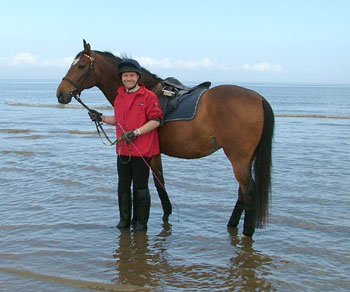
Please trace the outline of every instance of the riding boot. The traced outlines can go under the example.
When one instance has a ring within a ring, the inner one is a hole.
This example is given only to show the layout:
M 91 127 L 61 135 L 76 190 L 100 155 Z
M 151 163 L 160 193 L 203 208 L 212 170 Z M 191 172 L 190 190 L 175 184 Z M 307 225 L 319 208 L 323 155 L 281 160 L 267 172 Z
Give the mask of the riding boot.
M 118 191 L 118 198 L 120 217 L 120 221 L 117 226 L 117 228 L 121 229 L 128 228 L 130 227 L 131 211 L 131 191 L 129 190 L 124 190 L 122 191 Z
M 133 197 L 132 202 L 133 200 L 132 209 L 133 209 L 132 214 L 131 224 L 134 228 L 136 226 L 137 218 L 137 208 L 136 197 L 136 193 L 137 192 L 133 191 Z
M 136 231 L 140 231 L 147 230 L 147 225 L 149 217 L 150 211 L 151 200 L 150 193 L 148 189 L 142 189 L 144 190 L 140 190 L 136 191 L 135 195 L 136 201 L 136 212 L 137 220 L 135 228 L 132 230 Z

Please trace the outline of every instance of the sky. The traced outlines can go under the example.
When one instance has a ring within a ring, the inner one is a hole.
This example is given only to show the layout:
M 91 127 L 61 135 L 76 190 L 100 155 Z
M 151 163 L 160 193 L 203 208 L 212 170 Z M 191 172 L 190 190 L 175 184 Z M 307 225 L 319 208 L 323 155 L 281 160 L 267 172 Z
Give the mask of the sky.
M 236 83 L 247 82 L 296 83 L 338 84 L 350 84 L 350 0 L 253 0 L 249 1 L 223 0 L 212 1 L 202 0 L 153 0 L 144 1 L 134 0 L 123 1 L 115 0 L 63 0 L 40 1 L 0 0 L 0 79 L 61 79 L 68 70 L 76 54 L 83 49 L 83 39 L 90 43 L 92 50 L 109 51 L 116 55 L 123 54 L 138 60 L 143 67 L 163 78 L 172 76 L 185 83 L 206 81 Z

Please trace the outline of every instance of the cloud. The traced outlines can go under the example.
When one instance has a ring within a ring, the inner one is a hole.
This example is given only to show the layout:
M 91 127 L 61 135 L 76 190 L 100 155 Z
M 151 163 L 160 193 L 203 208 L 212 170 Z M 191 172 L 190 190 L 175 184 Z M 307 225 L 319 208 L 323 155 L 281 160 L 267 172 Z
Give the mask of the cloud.
M 146 67 L 151 67 L 164 69 L 168 69 L 172 68 L 177 69 L 186 69 L 191 70 L 207 68 L 207 69 L 214 68 L 216 69 L 221 68 L 221 69 L 225 68 L 228 69 L 226 65 L 221 63 L 215 62 L 208 57 L 205 57 L 201 59 L 189 59 L 185 60 L 181 59 L 177 60 L 172 60 L 168 58 L 157 59 L 150 57 L 143 56 L 141 57 L 135 57 L 135 59 L 139 61 L 142 66 Z M 47 67 L 66 68 L 70 66 L 74 59 L 74 57 L 72 56 L 60 58 L 43 59 L 28 52 L 24 52 L 16 55 L 10 58 L 0 57 L 0 65 L 4 65 L 17 67 L 21 65 L 31 65 L 35 67 Z M 115 55 L 120 56 L 118 53 Z
M 74 58 L 73 56 L 65 57 L 62 58 L 44 59 L 43 60 L 39 57 L 28 52 L 23 52 L 9 58 L 1 57 L 0 58 L 0 65 L 3 65 L 13 67 L 17 67 L 21 65 L 30 65 L 36 67 L 50 67 L 67 68 L 72 62 Z
M 46 59 L 42 61 L 38 64 L 39 66 L 48 67 L 52 67 L 65 68 L 69 67 L 72 63 L 74 59 L 73 55 L 68 57 L 65 57 L 60 59 L 58 58 L 50 59 Z
M 159 60 L 149 57 L 140 57 L 135 59 L 142 65 L 140 66 L 149 67 L 147 66 L 156 67 L 165 68 L 169 68 L 173 67 L 173 63 L 167 58 Z
M 34 55 L 28 52 L 24 52 L 16 55 L 11 59 L 10 58 L 10 63 L 14 65 L 23 64 L 34 64 L 36 63 L 38 58 Z
M 200 60 L 179 60 L 175 62 L 175 67 L 182 68 L 194 69 L 201 68 L 209 68 L 213 67 L 214 63 L 212 62 L 210 58 L 206 57 Z
M 182 60 L 182 59 L 173 61 L 168 58 L 161 59 L 157 59 L 149 57 L 135 57 L 135 59 L 139 61 L 141 65 L 147 68 L 148 67 L 171 69 L 186 69 L 191 70 L 207 68 L 208 69 L 214 69 L 222 71 L 238 71 L 242 70 L 249 71 L 272 72 L 279 72 L 283 70 L 282 66 L 278 64 L 272 65 L 266 62 L 263 62 L 251 65 L 252 64 L 245 64 L 239 68 L 234 68 L 225 63 L 220 61 L 214 60 L 208 57 L 205 57 L 199 60 L 193 59 Z
M 146 67 L 151 66 L 149 67 L 168 68 L 172 68 L 191 69 L 210 68 L 214 67 L 214 63 L 210 58 L 206 57 L 203 58 L 199 60 L 178 60 L 172 61 L 168 58 L 160 59 L 160 60 L 149 57 L 136 57 L 135 59 L 139 61 L 142 66 Z
M 266 62 L 262 62 L 257 64 L 252 65 L 248 64 L 244 64 L 242 67 L 243 70 L 249 71 L 253 71 L 270 72 L 279 72 L 283 70 L 282 66 L 278 64 L 276 65 L 272 65 Z
M 224 62 L 209 58 L 208 56 L 201 59 L 185 59 L 171 60 L 170 58 L 156 59 L 151 57 L 143 56 L 141 57 L 135 57 L 135 59 L 139 61 L 141 65 L 147 68 L 150 67 L 156 69 L 177 69 L 194 70 L 209 69 L 223 71 L 233 71 L 237 72 L 242 70 L 247 71 L 270 72 L 279 72 L 283 70 L 282 66 L 278 64 L 272 65 L 266 62 L 263 62 L 255 64 L 245 64 L 238 68 L 234 68 Z M 69 68 L 74 59 L 73 56 L 59 58 L 43 59 L 29 52 L 23 52 L 9 58 L 1 57 L 0 55 L 0 65 L 3 66 L 17 67 L 22 65 L 43 68 Z M 117 53 L 116 55 L 121 55 Z

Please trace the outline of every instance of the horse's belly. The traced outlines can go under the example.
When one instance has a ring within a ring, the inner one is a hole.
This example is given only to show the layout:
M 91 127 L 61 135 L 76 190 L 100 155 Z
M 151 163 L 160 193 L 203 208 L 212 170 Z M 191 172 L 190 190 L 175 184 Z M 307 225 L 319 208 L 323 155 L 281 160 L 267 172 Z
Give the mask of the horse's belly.
M 191 159 L 204 157 L 211 154 L 220 148 L 217 144 L 214 135 L 208 131 L 199 130 L 190 122 L 184 123 L 180 126 L 180 122 L 171 123 L 165 124 L 159 133 L 160 141 L 160 145 L 161 153 L 171 156 L 181 158 Z

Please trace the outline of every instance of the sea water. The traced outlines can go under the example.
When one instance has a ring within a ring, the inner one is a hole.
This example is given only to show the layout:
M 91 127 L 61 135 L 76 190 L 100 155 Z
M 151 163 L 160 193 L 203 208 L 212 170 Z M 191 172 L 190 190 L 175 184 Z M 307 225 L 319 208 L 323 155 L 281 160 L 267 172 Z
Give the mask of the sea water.
M 241 239 L 242 221 L 236 230 L 228 230 L 226 226 L 237 198 L 237 184 L 230 164 L 222 150 L 202 159 L 186 160 L 163 156 L 163 167 L 167 190 L 173 204 L 173 213 L 168 224 L 163 224 L 161 205 L 152 181 L 150 185 L 152 199 L 151 214 L 147 233 L 120 232 L 115 227 L 119 220 L 115 147 L 103 146 L 84 108 L 74 101 L 68 105 L 59 105 L 55 93 L 60 80 L 0 80 L 0 237 L 0 291 L 92 291 L 96 290 L 117 291 L 350 291 L 350 255 L 350 217 L 349 213 L 350 199 L 350 86 L 344 85 L 268 84 L 237 84 L 257 91 L 269 101 L 275 113 L 275 130 L 273 147 L 272 194 L 269 223 L 266 228 L 256 230 L 253 241 Z M 113 110 L 97 87 L 83 92 L 82 99 L 90 106 L 106 114 L 113 114 Z M 106 126 L 108 134 L 114 138 L 114 129 Z

